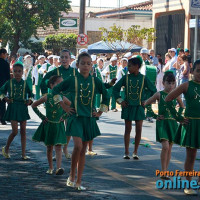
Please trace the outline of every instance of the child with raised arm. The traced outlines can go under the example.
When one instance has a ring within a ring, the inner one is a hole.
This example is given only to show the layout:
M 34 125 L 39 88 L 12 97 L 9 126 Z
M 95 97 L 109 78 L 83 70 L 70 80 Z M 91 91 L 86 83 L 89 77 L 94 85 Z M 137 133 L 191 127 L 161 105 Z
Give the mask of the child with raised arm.
M 22 149 L 22 159 L 26 160 L 30 158 L 26 155 L 26 121 L 31 118 L 30 117 L 28 113 L 28 105 L 31 105 L 33 96 L 32 92 L 27 83 L 27 82 L 22 79 L 23 71 L 23 64 L 20 62 L 16 62 L 13 66 L 13 74 L 14 78 L 6 82 L 0 89 L 0 99 L 4 99 L 8 104 L 7 110 L 4 116 L 4 120 L 6 121 L 10 121 L 11 123 L 12 131 L 8 138 L 6 145 L 2 149 L 2 155 L 6 158 L 10 158 L 9 149 L 10 145 L 18 133 L 18 121 L 20 124 L 21 143 Z
M 178 121 L 182 122 L 179 127 L 176 135 L 175 138 L 174 142 L 182 146 L 186 147 L 185 171 L 193 171 L 197 151 L 200 147 L 200 112 L 200 60 L 198 60 L 194 63 L 193 68 L 193 75 L 194 79 L 188 82 L 182 84 L 176 88 L 176 89 L 169 93 L 165 99 L 171 112 L 174 112 L 174 106 L 172 105 L 172 101 L 182 94 L 184 94 L 186 102 L 186 107 L 184 117 L 180 116 L 182 115 L 177 115 L 176 118 Z M 185 188 L 183 193 L 190 195 L 197 195 L 196 191 L 190 188 Z M 185 178 L 189 181 L 193 180 L 191 176 L 188 176 Z
M 137 160 L 139 159 L 138 154 L 138 149 L 141 138 L 143 120 L 145 119 L 144 107 L 143 106 L 145 98 L 145 92 L 144 88 L 147 88 L 150 92 L 150 96 L 151 96 L 156 92 L 156 88 L 146 76 L 142 75 L 139 71 L 143 62 L 142 57 L 138 56 L 128 60 L 128 70 L 130 74 L 127 74 L 120 79 L 114 87 L 113 90 L 113 94 L 118 103 L 122 105 L 122 109 L 121 118 L 125 120 L 125 131 L 124 135 L 125 151 L 124 159 L 130 159 L 129 152 L 130 135 L 132 127 L 132 121 L 135 121 L 136 128 L 135 131 L 136 132 L 135 139 L 135 145 L 132 157 Z M 125 97 L 123 100 L 120 96 L 120 91 L 123 86 L 125 87 Z
M 168 94 L 175 88 L 176 82 L 173 72 L 169 71 L 168 70 L 165 74 L 163 78 L 163 82 L 162 83 L 165 89 L 156 93 L 150 98 L 145 102 L 145 106 L 150 105 L 155 102 L 158 101 L 158 115 L 154 113 L 150 106 L 149 108 L 148 106 L 149 111 L 156 120 L 156 141 L 160 142 L 162 145 L 162 150 L 160 155 L 161 161 L 162 171 L 167 171 L 168 166 L 171 158 L 171 152 L 172 146 L 174 142 L 174 138 L 178 127 L 178 123 L 176 121 L 174 117 L 169 110 L 166 104 L 165 99 Z M 180 106 L 179 111 L 181 114 L 184 108 L 183 102 L 182 102 L 180 97 L 176 97 L 178 98 L 172 101 L 172 102 L 175 107 L 177 102 L 178 102 L 179 106 Z M 164 179 L 169 179 L 168 175 L 160 177 Z
M 46 173 L 49 174 L 53 174 L 53 159 L 52 161 L 53 148 L 55 145 L 56 157 L 56 165 L 57 170 L 56 171 L 56 175 L 61 175 L 65 172 L 64 171 L 61 167 L 62 156 L 62 152 L 61 145 L 63 145 L 67 143 L 64 124 L 64 120 L 67 116 L 67 113 L 63 115 L 63 110 L 70 113 L 74 111 L 71 108 L 66 106 L 66 105 L 70 106 L 71 102 L 65 97 L 64 96 L 59 100 L 60 99 L 55 99 L 51 93 L 49 93 L 33 103 L 32 107 L 34 111 L 42 120 L 42 122 L 36 131 L 32 138 L 34 141 L 43 142 L 47 147 L 47 157 L 49 165 L 49 168 Z M 63 81 L 62 77 L 58 76 L 54 75 L 56 76 L 52 76 L 49 80 L 49 88 L 52 89 L 58 84 L 62 82 Z M 41 104 L 42 104 L 45 103 L 46 107 L 46 116 L 41 113 L 38 109 L 37 107 Z M 58 101 L 63 101 L 64 103 L 63 109 L 60 105 Z
M 90 76 L 90 71 L 92 68 L 92 61 L 90 55 L 86 53 L 81 53 L 78 57 L 77 64 L 77 68 L 79 68 L 80 72 L 76 77 L 72 76 L 67 79 L 54 88 L 52 92 L 57 98 L 59 93 L 63 91 L 70 92 L 71 96 L 70 100 L 72 103 L 71 107 L 75 108 L 76 114 L 70 116 L 68 119 L 66 134 L 73 137 L 74 147 L 72 155 L 70 175 L 66 182 L 67 186 L 74 187 L 80 190 L 86 190 L 86 188 L 81 185 L 81 180 L 84 167 L 85 163 L 85 154 L 88 142 L 89 141 L 93 140 L 96 136 L 100 135 L 100 131 L 96 122 L 96 118 L 101 116 L 102 112 L 107 111 L 109 103 L 109 96 L 103 83 L 96 77 Z M 99 112 L 95 112 L 95 100 L 96 94 L 102 94 L 102 100 Z M 76 168 L 77 170 L 77 178 L 75 181 Z

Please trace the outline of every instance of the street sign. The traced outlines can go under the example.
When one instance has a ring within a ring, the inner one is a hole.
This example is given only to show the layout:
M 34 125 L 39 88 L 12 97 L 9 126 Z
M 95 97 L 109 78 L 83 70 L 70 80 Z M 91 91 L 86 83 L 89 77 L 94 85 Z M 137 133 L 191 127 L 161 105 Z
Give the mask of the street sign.
M 190 14 L 193 15 L 200 15 L 200 0 L 190 0 Z
M 79 34 L 77 38 L 77 43 L 80 45 L 86 45 L 88 42 L 88 36 L 85 34 Z
M 195 28 L 196 24 L 196 19 L 190 19 L 189 24 L 189 28 Z M 200 27 L 200 18 L 198 21 L 198 27 Z
M 59 21 L 59 28 L 61 29 L 65 29 L 78 28 L 78 26 L 77 19 L 67 18 L 60 18 Z

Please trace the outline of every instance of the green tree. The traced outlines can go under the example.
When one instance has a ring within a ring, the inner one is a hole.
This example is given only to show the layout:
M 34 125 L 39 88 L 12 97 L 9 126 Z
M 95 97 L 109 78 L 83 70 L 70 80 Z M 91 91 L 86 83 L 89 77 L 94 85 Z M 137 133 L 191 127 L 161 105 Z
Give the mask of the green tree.
M 121 25 L 117 27 L 114 23 L 113 27 L 112 25 L 109 30 L 103 27 L 100 28 L 100 29 L 102 33 L 102 39 L 111 49 L 116 50 L 116 44 L 119 44 L 121 47 L 123 52 L 127 41 L 128 42 L 132 44 L 127 51 L 129 51 L 132 47 L 135 44 L 139 45 L 141 44 L 143 40 L 145 40 L 149 42 L 152 42 L 157 38 L 154 36 L 155 30 L 154 28 L 145 28 L 141 29 L 139 25 L 133 25 L 129 28 L 126 30 L 122 29 Z
M 43 46 L 43 43 L 41 42 L 39 42 L 35 41 L 37 42 L 30 41 L 23 47 L 29 49 L 32 51 L 32 52 L 40 54 L 44 54 L 45 50 Z
M 20 42 L 25 46 L 33 34 L 37 38 L 37 27 L 43 27 L 44 29 L 50 25 L 53 25 L 54 29 L 58 29 L 58 21 L 62 11 L 67 12 L 70 8 L 69 0 L 61 0 L 57 1 L 53 0 L 0 0 L 0 14 L 1 12 L 0 19 L 1 23 L 0 24 L 0 37 L 3 41 L 3 46 L 9 41 L 11 48 L 12 54 L 16 53 L 20 47 Z
M 70 50 L 71 52 L 75 54 L 76 52 L 77 37 L 77 35 L 73 33 L 71 34 L 65 34 L 51 35 L 47 36 L 43 42 L 43 45 L 46 50 L 50 50 L 54 53 L 52 54 L 58 54 L 61 50 L 65 48 Z

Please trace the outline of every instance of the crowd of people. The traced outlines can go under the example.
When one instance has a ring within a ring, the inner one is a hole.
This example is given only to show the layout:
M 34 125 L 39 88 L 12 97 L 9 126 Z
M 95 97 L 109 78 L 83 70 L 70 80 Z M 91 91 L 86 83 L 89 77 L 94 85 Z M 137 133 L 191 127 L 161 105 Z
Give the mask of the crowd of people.
M 71 159 L 71 170 L 66 185 L 81 190 L 87 189 L 81 183 L 82 176 L 85 163 L 85 154 L 88 148 L 89 155 L 96 155 L 92 150 L 93 139 L 101 134 L 96 122 L 103 112 L 110 110 L 117 112 L 116 102 L 122 107 L 121 117 L 125 122 L 124 140 L 125 148 L 124 159 L 132 159 L 139 160 L 138 149 L 141 140 L 143 120 L 147 119 L 151 122 L 154 117 L 156 120 L 156 140 L 162 144 L 161 159 L 161 166 L 163 171 L 167 171 L 171 156 L 172 143 L 176 143 L 186 147 L 186 152 L 185 171 L 193 171 L 197 149 L 200 148 L 199 126 L 200 92 L 200 61 L 198 60 L 192 65 L 188 49 L 178 49 L 172 48 L 166 53 L 164 63 L 159 53 L 156 57 L 154 50 L 150 50 L 142 48 L 139 55 L 134 55 L 130 52 L 120 56 L 115 54 L 111 57 L 109 61 L 105 55 L 89 55 L 86 49 L 81 49 L 77 58 L 71 56 L 71 53 L 67 50 L 62 50 L 59 56 L 55 55 L 40 55 L 33 60 L 31 54 L 24 55 L 23 60 L 19 60 L 10 63 L 10 68 L 6 60 L 6 49 L 0 49 L 0 58 L 4 63 L 5 69 L 3 73 L 8 73 L 1 82 L 0 91 L 1 104 L 8 104 L 6 112 L 1 114 L 1 122 L 11 121 L 12 131 L 8 138 L 6 145 L 2 149 L 2 155 L 6 158 L 10 158 L 9 148 L 18 131 L 18 123 L 20 123 L 20 128 L 22 148 L 22 159 L 30 159 L 26 154 L 26 121 L 30 118 L 27 107 L 31 105 L 34 111 L 42 121 L 32 138 L 34 141 L 43 142 L 47 147 L 47 157 L 49 164 L 49 168 L 46 173 L 49 174 L 54 174 L 53 163 L 53 149 L 55 146 L 56 158 L 56 175 L 62 175 L 65 170 L 61 167 L 62 159 L 62 150 L 61 146 L 64 145 L 63 150 L 66 157 Z M 133 120 L 135 123 L 135 144 L 133 152 L 131 157 L 129 151 L 130 137 Z M 72 157 L 68 152 L 67 147 L 71 137 L 73 137 L 74 147 Z M 158 101 L 158 113 L 154 112 L 150 105 Z M 193 189 L 187 188 L 183 191 L 187 194 L 197 194 Z M 46 114 L 42 114 L 39 109 L 42 104 L 46 110 Z M 14 77 L 11 80 L 8 74 L 11 68 Z M 166 176 L 162 176 L 161 179 L 170 179 Z M 192 177 L 186 177 L 190 182 Z M 178 96 L 182 95 L 182 99 Z M 109 105 L 111 100 L 111 108 Z M 179 109 L 177 112 L 177 105 Z

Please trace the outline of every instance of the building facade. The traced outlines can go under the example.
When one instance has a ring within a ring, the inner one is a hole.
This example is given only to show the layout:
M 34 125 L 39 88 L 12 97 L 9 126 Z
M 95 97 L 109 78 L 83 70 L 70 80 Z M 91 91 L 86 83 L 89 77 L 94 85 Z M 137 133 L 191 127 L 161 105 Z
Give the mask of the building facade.
M 156 30 L 156 36 L 157 38 L 155 44 L 154 42 L 154 47 L 157 53 L 159 53 L 163 55 L 167 52 L 169 48 L 174 47 L 175 49 L 180 42 L 181 44 L 181 48 L 186 48 L 190 49 L 191 54 L 193 57 L 194 49 L 194 28 L 190 28 L 190 19 L 194 19 L 196 17 L 192 15 L 190 15 L 190 6 L 191 0 L 153 0 L 153 26 Z M 200 48 L 198 44 L 197 54 L 197 57 L 200 57 Z M 199 45 L 200 43 L 200 32 L 198 29 L 198 43 Z

